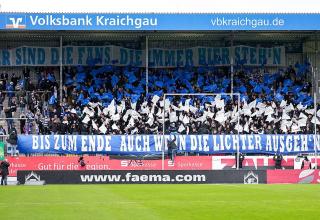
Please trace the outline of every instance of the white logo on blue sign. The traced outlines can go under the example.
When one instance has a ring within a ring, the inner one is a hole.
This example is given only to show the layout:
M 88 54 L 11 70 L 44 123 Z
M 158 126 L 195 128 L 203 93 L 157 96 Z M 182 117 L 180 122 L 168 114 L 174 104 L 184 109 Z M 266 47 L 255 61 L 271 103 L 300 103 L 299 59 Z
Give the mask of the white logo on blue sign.
M 16 15 L 9 15 L 7 16 L 6 17 L 6 26 L 4 26 L 8 29 L 25 29 L 26 27 L 26 16 Z

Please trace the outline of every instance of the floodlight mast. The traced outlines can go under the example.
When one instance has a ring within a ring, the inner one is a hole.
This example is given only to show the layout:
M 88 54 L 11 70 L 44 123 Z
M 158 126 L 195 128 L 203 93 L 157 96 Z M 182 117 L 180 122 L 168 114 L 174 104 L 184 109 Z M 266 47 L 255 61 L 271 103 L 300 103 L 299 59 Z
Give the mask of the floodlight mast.
M 166 108 L 165 101 L 167 96 L 211 96 L 224 95 L 229 96 L 232 98 L 233 96 L 237 96 L 238 97 L 237 101 L 238 105 L 238 113 L 240 109 L 240 93 L 164 93 L 163 98 L 163 103 L 164 101 L 163 108 L 163 114 L 162 133 L 162 170 L 164 170 L 165 152 L 165 114 Z M 238 128 L 237 131 L 238 138 L 240 141 L 240 134 L 239 130 L 240 124 L 240 114 L 238 114 L 237 127 Z M 237 171 L 239 168 L 239 160 L 240 144 L 238 144 L 237 149 Z

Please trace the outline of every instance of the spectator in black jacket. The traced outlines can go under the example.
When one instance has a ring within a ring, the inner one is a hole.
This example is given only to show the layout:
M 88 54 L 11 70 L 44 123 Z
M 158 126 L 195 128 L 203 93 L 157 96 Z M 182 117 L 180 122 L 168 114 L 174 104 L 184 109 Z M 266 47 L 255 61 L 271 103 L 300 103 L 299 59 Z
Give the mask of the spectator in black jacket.
M 9 129 L 9 138 L 7 140 L 8 150 L 10 147 L 11 151 L 11 156 L 16 156 L 17 154 L 17 129 L 16 131 L 15 127 L 11 127 L 13 128 Z
M 240 169 L 244 168 L 243 167 L 243 162 L 245 158 L 245 155 L 244 154 L 240 152 L 239 155 L 239 164 L 238 166 L 237 152 L 235 155 L 236 167 Z
M 69 133 L 69 122 L 67 116 L 64 116 L 62 121 L 61 124 L 61 134 L 64 134 L 65 135 Z
M 2 161 L 0 164 L 1 180 L 1 185 L 7 185 L 7 178 L 9 174 L 9 169 L 8 169 L 10 165 L 8 161 L 6 160 Z
M 275 162 L 275 169 L 282 169 L 282 165 L 281 165 L 283 158 L 284 157 L 280 154 L 276 154 L 278 155 L 274 155 L 273 159 Z
M 176 156 L 177 147 L 176 142 L 175 144 L 176 138 L 176 137 L 175 135 L 173 140 L 168 140 L 168 155 L 171 161 L 174 162 L 175 154 Z

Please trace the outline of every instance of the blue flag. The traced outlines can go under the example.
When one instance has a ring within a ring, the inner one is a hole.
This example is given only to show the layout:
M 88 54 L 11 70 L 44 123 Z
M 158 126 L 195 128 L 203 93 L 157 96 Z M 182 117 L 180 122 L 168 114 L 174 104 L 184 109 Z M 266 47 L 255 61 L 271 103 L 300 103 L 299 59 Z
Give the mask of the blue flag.
M 215 84 L 213 85 L 204 86 L 203 89 L 204 92 L 213 92 L 217 89 L 217 85 Z
M 97 77 L 95 76 L 100 73 L 99 72 L 97 69 L 93 69 L 90 73 L 93 77 Z
M 180 89 L 179 93 L 188 93 L 188 90 L 186 89 Z
M 245 93 L 247 92 L 247 88 L 243 85 L 241 85 L 238 90 L 240 91 L 238 92 Z
M 163 94 L 163 90 L 157 90 L 159 91 L 156 91 L 152 94 L 159 96 L 160 98 Z
M 307 105 L 308 107 L 312 105 L 313 105 L 314 101 L 313 103 L 313 98 L 310 96 L 306 97 L 308 98 L 303 102 L 303 105 Z
M 253 87 L 255 87 L 257 84 L 255 81 L 251 80 L 250 79 L 249 84 Z
M 138 94 L 144 93 L 145 89 L 144 91 L 144 87 L 141 86 L 143 85 L 139 85 L 139 86 L 134 88 L 133 91 L 133 93 Z
M 53 95 L 52 95 L 49 100 L 48 103 L 50 105 L 54 105 L 56 102 L 56 97 Z
M 67 78 L 64 84 L 67 86 L 68 86 L 72 85 L 74 81 L 72 80 L 74 79 L 68 78 Z
M 135 103 L 139 100 L 140 96 L 141 95 L 136 94 L 132 94 L 131 97 L 131 102 L 134 103 Z
M 136 76 L 132 73 L 129 77 L 128 79 L 129 83 L 133 83 L 133 82 L 137 81 L 137 80 Z
M 265 74 L 263 77 L 263 82 L 268 85 L 272 84 L 274 81 L 274 77 L 272 76 L 269 75 L 271 74 Z
M 224 78 L 222 82 L 222 87 L 228 87 L 231 81 L 230 79 Z
M 270 88 L 267 86 L 263 86 L 263 90 L 264 90 L 266 94 L 270 94 L 272 92 Z
M 93 86 L 90 86 L 88 90 L 89 94 L 94 93 L 94 89 Z
M 294 94 L 298 94 L 302 89 L 302 86 L 294 86 L 293 88 L 292 86 L 292 91 Z
M 284 80 L 284 84 L 283 82 L 284 87 L 288 87 L 293 85 L 293 83 L 291 79 L 288 79 Z
M 272 95 L 267 95 L 265 99 L 267 101 L 271 102 L 273 99 Z
M 84 83 L 86 79 L 86 74 L 83 72 L 79 72 L 81 73 L 77 73 L 76 76 L 76 82 L 79 83 Z
M 22 79 L 21 80 L 20 79 L 18 83 L 20 88 L 23 89 L 24 89 L 25 85 L 25 81 L 26 80 Z
M 193 88 L 190 82 L 188 82 L 190 81 L 186 79 L 182 79 L 184 80 L 182 81 L 186 87 L 190 90 L 193 90 Z
M 79 93 L 81 94 L 78 96 L 77 102 L 83 102 L 81 101 L 85 98 L 84 97 L 83 93 Z
M 90 96 L 92 98 L 96 98 L 100 100 L 101 98 L 100 94 L 98 93 L 91 93 Z
M 155 84 L 157 87 L 163 87 L 163 82 L 161 81 L 156 81 Z
M 247 103 L 248 99 L 248 96 L 246 95 L 240 94 L 240 101 L 242 102 L 246 101 Z
M 263 101 L 261 98 L 256 98 L 256 103 L 259 103 Z
M 289 90 L 288 87 L 283 87 L 281 91 L 283 93 L 287 94 Z
M 116 75 L 112 75 L 111 80 L 112 87 L 114 87 L 118 84 L 119 80 L 119 79 Z
M 82 99 L 81 104 L 82 106 L 87 105 L 90 101 L 90 99 L 88 98 L 84 99 Z
M 124 87 L 128 90 L 133 90 L 134 88 L 132 84 L 126 83 Z
M 169 86 L 171 87 L 167 87 L 167 92 L 170 93 L 175 93 L 177 88 L 174 86 Z
M 231 100 L 231 96 L 227 95 L 223 95 L 220 97 L 226 101 L 224 102 L 229 102 Z
M 197 83 L 198 87 L 202 87 L 204 83 L 204 78 L 201 74 L 198 78 Z
M 113 98 L 113 97 L 111 93 L 103 93 L 103 95 L 101 97 L 102 100 L 112 100 Z
M 275 100 L 279 102 L 280 102 L 285 98 L 279 93 L 278 92 L 275 96 Z
M 121 101 L 123 98 L 123 93 L 122 93 L 118 91 L 117 94 L 117 101 Z
M 262 91 L 262 87 L 258 84 L 254 87 L 254 92 L 257 93 L 259 93 L 259 95 Z

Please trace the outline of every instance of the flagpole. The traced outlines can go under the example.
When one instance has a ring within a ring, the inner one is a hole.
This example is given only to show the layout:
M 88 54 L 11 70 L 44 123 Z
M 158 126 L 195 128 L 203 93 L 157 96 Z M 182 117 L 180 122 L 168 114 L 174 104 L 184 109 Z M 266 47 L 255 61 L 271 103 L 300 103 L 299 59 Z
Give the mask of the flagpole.
M 165 157 L 164 159 L 165 143 L 165 104 L 166 94 L 164 94 L 163 104 L 164 102 L 163 109 L 163 129 L 162 133 L 163 131 L 162 136 L 162 170 L 164 170 L 164 161 Z
M 59 54 L 60 60 L 59 58 L 60 62 L 60 100 L 59 98 L 60 102 L 61 104 L 62 102 L 63 90 L 62 85 L 63 87 L 63 75 L 62 70 L 63 72 L 62 56 L 62 36 L 60 36 L 60 56 Z
M 316 38 L 316 42 L 315 47 L 316 45 L 315 54 L 315 68 L 313 68 L 313 76 L 314 84 L 313 82 L 314 88 L 314 115 L 315 119 L 314 128 L 314 140 L 315 158 L 315 169 L 317 169 L 317 147 L 318 142 L 317 137 L 317 102 L 317 79 L 316 75 L 317 71 L 317 61 L 318 45 L 317 40 Z
M 149 42 L 148 40 L 148 36 L 146 36 L 146 43 L 145 41 L 146 45 L 146 60 L 145 58 L 146 65 L 145 63 L 146 67 L 146 94 L 148 94 L 148 84 L 149 68 L 149 64 L 148 66 L 149 60 L 148 56 L 149 52 L 148 54 L 149 47 L 148 42 Z
M 238 134 L 238 139 L 237 154 L 237 170 L 239 170 L 239 158 L 240 148 L 239 150 L 240 146 L 240 130 L 239 132 L 240 128 L 240 95 L 238 92 L 238 118 L 237 122 L 238 130 L 237 128 Z
M 316 92 L 314 92 L 314 115 L 315 119 L 314 126 L 314 141 L 315 157 L 315 169 L 317 169 L 317 142 L 318 144 L 317 135 L 317 127 L 316 129 L 317 123 L 316 124 L 317 120 L 317 105 L 316 103 L 317 99 Z
M 230 90 L 232 101 L 233 99 L 233 95 L 232 97 L 233 92 L 234 82 L 233 83 L 234 79 L 234 46 L 233 48 L 234 44 L 233 46 L 234 42 L 234 36 L 232 32 L 231 45 L 231 58 L 230 63 L 231 67 L 230 65 L 231 79 L 231 92 Z

